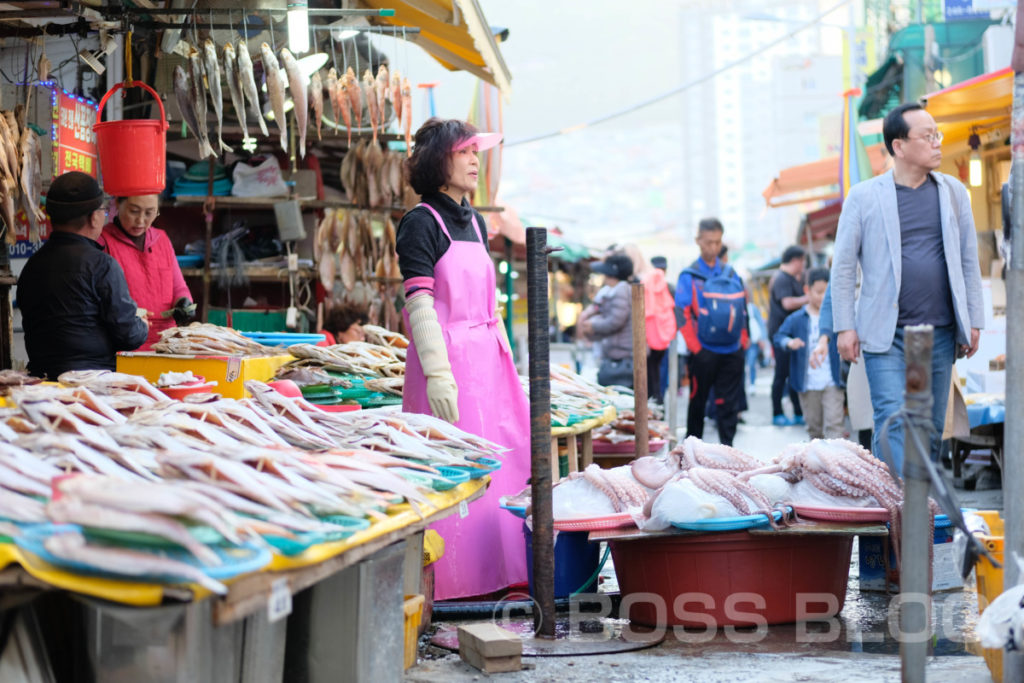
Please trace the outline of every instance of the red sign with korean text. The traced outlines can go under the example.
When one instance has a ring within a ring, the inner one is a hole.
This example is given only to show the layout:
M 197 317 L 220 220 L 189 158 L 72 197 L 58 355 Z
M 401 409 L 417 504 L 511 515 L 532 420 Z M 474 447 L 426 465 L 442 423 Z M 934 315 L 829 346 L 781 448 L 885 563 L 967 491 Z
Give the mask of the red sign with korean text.
M 53 125 L 55 133 L 54 148 L 54 177 L 70 171 L 80 171 L 98 178 L 96 138 L 93 127 L 97 120 L 97 106 L 88 100 L 61 91 L 56 92 L 56 106 L 54 110 Z

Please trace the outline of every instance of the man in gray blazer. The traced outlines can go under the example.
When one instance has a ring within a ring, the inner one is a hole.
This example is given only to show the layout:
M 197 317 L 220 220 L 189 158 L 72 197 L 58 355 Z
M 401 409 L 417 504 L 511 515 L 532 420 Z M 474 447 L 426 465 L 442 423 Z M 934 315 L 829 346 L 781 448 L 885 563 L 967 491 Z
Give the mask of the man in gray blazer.
M 880 458 L 881 427 L 885 420 L 902 407 L 905 384 L 904 326 L 926 324 L 934 325 L 932 373 L 934 431 L 931 444 L 932 458 L 937 459 L 950 385 L 952 364 L 958 356 L 975 354 L 984 318 L 976 234 L 967 190 L 956 178 L 936 171 L 941 161 L 941 135 L 933 118 L 919 104 L 907 103 L 892 110 L 883 121 L 883 138 L 895 165 L 891 171 L 853 186 L 845 199 L 839 221 L 831 274 L 834 323 L 841 358 L 854 363 L 863 350 L 874 415 L 873 452 Z M 903 472 L 903 424 L 895 420 L 889 432 L 889 444 L 898 471 Z M 855 291 L 858 264 L 862 273 L 859 292 Z

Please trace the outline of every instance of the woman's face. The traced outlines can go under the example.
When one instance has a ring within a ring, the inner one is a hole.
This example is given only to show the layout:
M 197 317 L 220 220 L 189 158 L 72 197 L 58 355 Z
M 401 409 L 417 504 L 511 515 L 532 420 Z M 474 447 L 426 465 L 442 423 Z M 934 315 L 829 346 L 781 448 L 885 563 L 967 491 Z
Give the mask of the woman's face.
M 358 341 L 365 341 L 366 337 L 365 332 L 360 323 L 352 323 L 347 330 L 340 332 L 336 335 L 336 340 L 338 344 Z
M 477 155 L 477 145 L 473 144 L 452 153 L 450 176 L 447 183 L 448 189 L 458 194 L 471 194 L 476 190 L 477 184 L 479 161 Z
M 140 237 L 145 233 L 159 214 L 158 201 L 158 195 L 144 195 L 123 198 L 118 204 L 118 215 L 121 225 L 126 232 L 133 237 Z

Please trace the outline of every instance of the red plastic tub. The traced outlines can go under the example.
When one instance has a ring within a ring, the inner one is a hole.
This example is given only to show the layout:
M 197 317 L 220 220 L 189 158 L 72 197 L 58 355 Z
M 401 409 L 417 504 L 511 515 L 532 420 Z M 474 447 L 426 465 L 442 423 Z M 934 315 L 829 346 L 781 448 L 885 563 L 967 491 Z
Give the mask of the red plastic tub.
M 670 625 L 711 627 L 790 623 L 810 619 L 822 619 L 839 613 L 845 601 L 852 545 L 852 536 L 834 536 L 781 534 L 777 536 L 752 535 L 745 531 L 727 533 L 662 537 L 650 539 L 611 541 L 610 546 L 626 614 L 635 623 L 655 626 Z

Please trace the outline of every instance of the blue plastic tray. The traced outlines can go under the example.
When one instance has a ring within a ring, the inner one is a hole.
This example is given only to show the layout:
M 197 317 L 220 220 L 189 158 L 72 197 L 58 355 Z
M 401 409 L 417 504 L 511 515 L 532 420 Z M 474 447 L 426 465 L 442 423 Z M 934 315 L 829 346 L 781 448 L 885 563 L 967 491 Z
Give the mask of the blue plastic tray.
M 190 268 L 202 266 L 205 257 L 200 254 L 186 254 L 175 257 L 180 268 Z
M 448 467 L 450 469 L 457 469 L 468 473 L 470 479 L 478 479 L 501 468 L 501 461 L 489 458 L 479 458 L 473 461 L 486 467 L 482 468 L 470 467 L 456 465 Z
M 44 543 L 46 538 L 57 533 L 72 531 L 83 532 L 78 525 L 39 524 L 24 528 L 21 535 L 14 539 L 17 546 L 35 555 L 50 564 L 67 569 L 77 574 L 106 577 L 135 581 L 162 583 L 174 583 L 189 582 L 183 576 L 151 574 L 143 575 L 126 575 L 97 568 L 91 565 L 58 557 L 46 550 Z M 221 580 L 256 571 L 271 561 L 271 552 L 263 547 L 247 544 L 242 546 L 210 547 L 222 559 L 222 565 L 215 567 L 205 567 L 188 550 L 173 548 L 163 548 L 153 554 L 173 559 L 196 567 L 212 578 Z
M 269 346 L 300 344 L 302 343 L 315 344 L 325 340 L 325 335 L 319 334 L 294 333 L 276 332 L 239 332 L 244 336 L 258 343 Z
M 336 531 L 324 532 L 321 534 L 326 541 L 335 541 L 345 539 L 358 532 L 369 528 L 371 524 L 368 519 L 342 515 L 331 515 L 318 518 L 322 521 L 340 526 L 345 528 Z
M 673 523 L 674 527 L 687 530 L 708 532 L 717 531 L 727 531 L 740 530 L 767 525 L 768 520 L 765 514 L 723 518 L 715 518 L 683 523 Z M 775 521 L 781 520 L 783 514 L 776 510 L 773 514 Z
M 499 507 L 511 513 L 515 516 L 525 520 L 526 517 L 526 507 L 511 506 L 506 503 L 505 497 L 501 497 L 499 500 Z
M 264 540 L 282 555 L 289 556 L 300 554 L 310 547 L 317 544 L 325 542 L 326 538 L 323 534 L 316 532 L 304 532 L 295 534 L 294 538 L 272 535 L 263 535 Z

